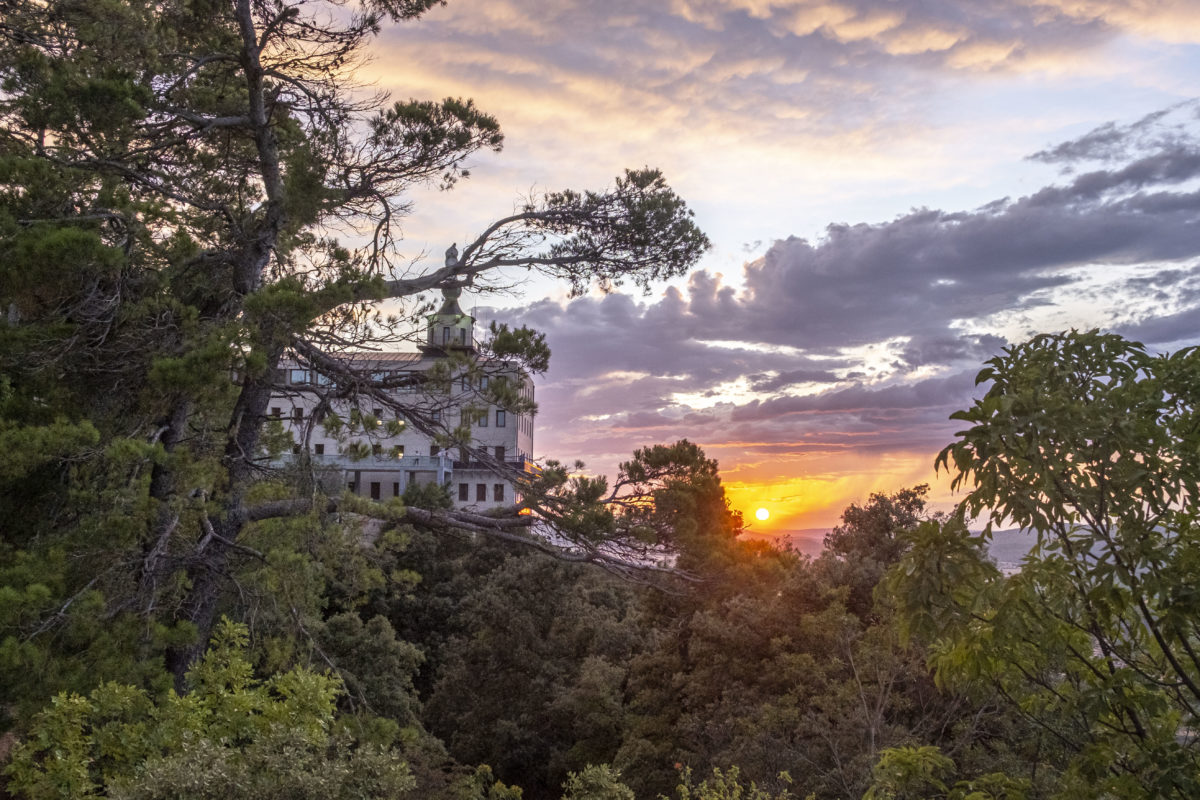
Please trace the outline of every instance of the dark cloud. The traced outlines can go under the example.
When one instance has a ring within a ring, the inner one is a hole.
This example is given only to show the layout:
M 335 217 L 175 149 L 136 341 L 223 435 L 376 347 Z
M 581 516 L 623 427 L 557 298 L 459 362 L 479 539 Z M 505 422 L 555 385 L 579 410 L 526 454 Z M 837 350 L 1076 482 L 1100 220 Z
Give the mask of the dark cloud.
M 778 373 L 749 375 L 750 387 L 754 392 L 770 392 L 802 384 L 817 383 L 832 384 L 842 380 L 836 374 L 828 370 L 808 369 L 796 369 Z
M 782 397 L 761 401 L 755 400 L 734 410 L 730 416 L 733 422 L 780 418 L 792 414 L 836 412 L 862 412 L 883 410 L 944 409 L 947 405 L 965 402 L 974 388 L 973 371 L 915 382 L 877 387 L 859 384 L 815 395 L 792 397 Z
M 973 211 L 919 209 L 887 222 L 831 225 L 817 242 L 794 237 L 776 242 L 763 257 L 745 266 L 743 287 L 734 288 L 707 271 L 692 275 L 687 285 L 647 304 L 623 294 L 535 304 L 512 315 L 546 332 L 554 353 L 551 372 L 538 388 L 549 455 L 588 452 L 613 460 L 646 443 L 690 436 L 732 458 L 808 457 L 814 454 L 936 452 L 958 430 L 949 413 L 968 406 L 980 391 L 973 379 L 983 361 L 999 352 L 1013 333 L 1009 321 L 1055 311 L 1070 324 L 1101 324 L 1152 344 L 1200 340 L 1200 193 L 1191 190 L 1200 175 L 1200 152 L 1184 135 L 1158 136 L 1153 126 L 1175 126 L 1176 114 L 1150 116 L 1131 126 L 1108 126 L 1075 142 L 1077 153 L 1136 153 L 1136 157 L 1071 177 L 1021 198 L 1000 200 Z M 1099 307 L 1112 316 L 1100 322 L 1087 315 Z
M 1019 200 L 995 204 L 971 213 L 923 209 L 883 224 L 831 225 L 816 244 L 796 237 L 776 243 L 761 260 L 746 268 L 747 296 L 740 299 L 742 314 L 723 314 L 720 323 L 743 329 L 752 317 L 758 321 L 764 342 L 803 344 L 810 350 L 827 350 L 882 341 L 901 335 L 941 341 L 953 336 L 957 320 L 978 319 L 1028 305 L 1048 290 L 1065 287 L 1079 279 L 1067 269 L 1181 260 L 1200 254 L 1200 192 L 1143 191 L 1177 184 L 1200 176 L 1200 151 L 1173 150 L 1148 156 L 1118 169 L 1089 172 L 1066 185 L 1049 187 Z
M 1141 151 L 1170 149 L 1181 144 L 1194 148 L 1196 141 L 1187 127 L 1187 117 L 1194 118 L 1200 110 L 1200 105 L 1194 99 L 1146 115 L 1140 119 L 1127 125 L 1108 122 L 1073 140 L 1063 142 L 1029 156 L 1030 160 L 1070 167 L 1078 163 L 1087 161 L 1116 162 L 1133 158 Z M 1178 125 L 1163 125 L 1172 115 L 1186 118 Z
M 924 338 L 913 337 L 903 349 L 897 368 L 913 368 L 930 365 L 938 365 L 968 361 L 981 362 L 994 355 L 998 354 L 1007 342 L 1003 337 L 987 334 L 977 335 L 951 336 L 947 335 Z
M 1162 345 L 1172 345 L 1185 342 L 1194 344 L 1200 342 L 1200 306 L 1193 306 L 1182 311 L 1144 320 L 1140 322 L 1119 327 L 1117 331 L 1129 339 Z

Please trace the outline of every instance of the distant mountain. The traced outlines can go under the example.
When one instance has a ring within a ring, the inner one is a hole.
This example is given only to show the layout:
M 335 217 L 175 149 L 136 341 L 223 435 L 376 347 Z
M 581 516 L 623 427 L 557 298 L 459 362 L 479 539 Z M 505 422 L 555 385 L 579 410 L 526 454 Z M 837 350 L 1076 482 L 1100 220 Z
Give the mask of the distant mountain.
M 1001 569 L 1007 572 L 1016 571 L 1020 566 L 1022 560 L 1037 542 L 1037 531 L 1020 529 L 993 530 L 992 540 L 989 546 L 989 553 Z
M 1000 568 L 1009 571 L 1018 569 L 1021 561 L 1036 542 L 1036 532 L 1020 529 L 995 530 L 989 548 L 989 553 Z M 832 528 L 813 528 L 812 529 L 784 530 L 765 532 L 748 531 L 740 537 L 745 540 L 766 541 L 776 543 L 779 547 L 789 543 L 796 551 L 815 557 L 822 551 L 824 537 Z
M 761 532 L 749 531 L 743 534 L 740 538 L 744 540 L 773 542 L 780 548 L 788 544 L 797 551 L 814 557 L 820 553 L 825 535 L 832 529 L 829 528 L 781 530 L 769 532 Z

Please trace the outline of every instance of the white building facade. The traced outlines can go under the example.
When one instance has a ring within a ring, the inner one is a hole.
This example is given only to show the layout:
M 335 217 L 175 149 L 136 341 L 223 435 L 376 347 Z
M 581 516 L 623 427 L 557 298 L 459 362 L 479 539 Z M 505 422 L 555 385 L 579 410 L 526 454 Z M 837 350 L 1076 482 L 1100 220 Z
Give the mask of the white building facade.
M 344 392 L 336 379 L 296 360 L 281 364 L 279 387 L 270 404 L 269 414 L 293 440 L 292 453 L 282 460 L 292 462 L 306 458 L 330 492 L 340 486 L 360 496 L 378 500 L 400 497 L 411 484 L 445 484 L 456 508 L 480 512 L 513 505 L 519 498 L 514 476 L 534 471 L 532 411 L 516 413 L 489 400 L 488 382 L 503 380 L 524 406 L 532 406 L 533 385 L 527 374 L 507 363 L 481 358 L 474 336 L 474 319 L 458 306 L 458 290 L 444 290 L 443 306 L 428 317 L 425 341 L 418 352 L 359 352 L 340 357 L 340 361 L 375 384 L 374 393 Z M 450 433 L 469 429 L 469 442 Z

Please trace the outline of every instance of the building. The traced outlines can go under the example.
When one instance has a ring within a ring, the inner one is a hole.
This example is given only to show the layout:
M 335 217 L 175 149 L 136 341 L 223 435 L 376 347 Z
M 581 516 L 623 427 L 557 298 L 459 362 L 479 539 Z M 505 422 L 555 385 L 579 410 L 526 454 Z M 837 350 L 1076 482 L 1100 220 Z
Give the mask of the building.
M 533 413 L 513 413 L 493 402 L 498 386 L 489 394 L 489 382 L 501 381 L 523 401 L 533 402 L 533 385 L 528 376 L 508 363 L 482 357 L 474 333 L 474 318 L 464 313 L 458 303 L 459 289 L 443 290 L 443 306 L 427 318 L 427 332 L 419 352 L 356 352 L 339 359 L 375 385 L 357 390 L 295 359 L 282 363 L 277 392 L 273 395 L 268 413 L 293 440 L 292 453 L 282 459 L 293 463 L 305 454 L 330 491 L 339 483 L 356 494 L 378 500 L 401 496 L 410 484 L 446 484 L 456 508 L 480 511 L 510 506 L 519 499 L 513 480 L 516 473 L 533 471 Z M 470 444 L 447 444 L 454 429 L 469 431 Z

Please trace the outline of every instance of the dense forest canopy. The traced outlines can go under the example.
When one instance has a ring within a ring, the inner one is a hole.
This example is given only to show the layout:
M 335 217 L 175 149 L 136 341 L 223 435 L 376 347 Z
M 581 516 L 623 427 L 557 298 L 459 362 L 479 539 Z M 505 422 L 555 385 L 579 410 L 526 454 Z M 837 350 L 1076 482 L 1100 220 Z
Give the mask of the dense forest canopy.
M 523 485 L 523 505 L 492 516 L 456 512 L 441 486 L 419 487 L 389 504 L 324 492 L 306 464 L 282 470 L 272 458 L 283 444 L 266 411 L 285 356 L 319 373 L 342 401 L 386 407 L 447 446 L 469 442 L 469 430 L 443 425 L 447 374 L 431 371 L 405 400 L 350 357 L 365 347 L 399 347 L 433 291 L 506 286 L 516 270 L 539 270 L 581 290 L 683 275 L 708 245 L 686 206 L 655 169 L 629 170 L 606 191 L 557 191 L 529 201 L 432 266 L 407 261 L 398 232 L 415 185 L 454 186 L 469 156 L 502 146 L 499 123 L 466 99 L 393 101 L 352 83 L 365 44 L 386 24 L 417 24 L 433 0 L 290 2 L 279 0 L 9 0 L 0 4 L 0 450 L 0 747 L 7 792 L 19 797 L 239 797 L 606 798 L 1197 797 L 1198 633 L 1196 350 L 1160 357 L 1110 334 L 1072 332 L 1011 347 L 982 371 L 987 394 L 961 417 L 969 426 L 937 459 L 967 494 L 955 515 L 930 515 L 924 485 L 876 495 L 848 508 L 817 559 L 739 539 L 742 518 L 727 505 L 718 465 L 693 443 L 655 444 L 634 452 L 610 484 L 553 461 Z M 468 373 L 501 362 L 537 373 L 550 356 L 537 332 L 498 326 L 480 362 L 463 359 L 446 368 Z M 1040 541 L 1016 575 L 1002 575 L 985 555 L 988 536 L 967 527 L 976 518 L 1037 529 Z M 513 412 L 534 410 L 511 386 L 492 380 L 483 399 Z M 529 535 L 525 509 L 556 531 L 556 543 Z M 651 546 L 673 554 L 671 567 L 632 558 Z

